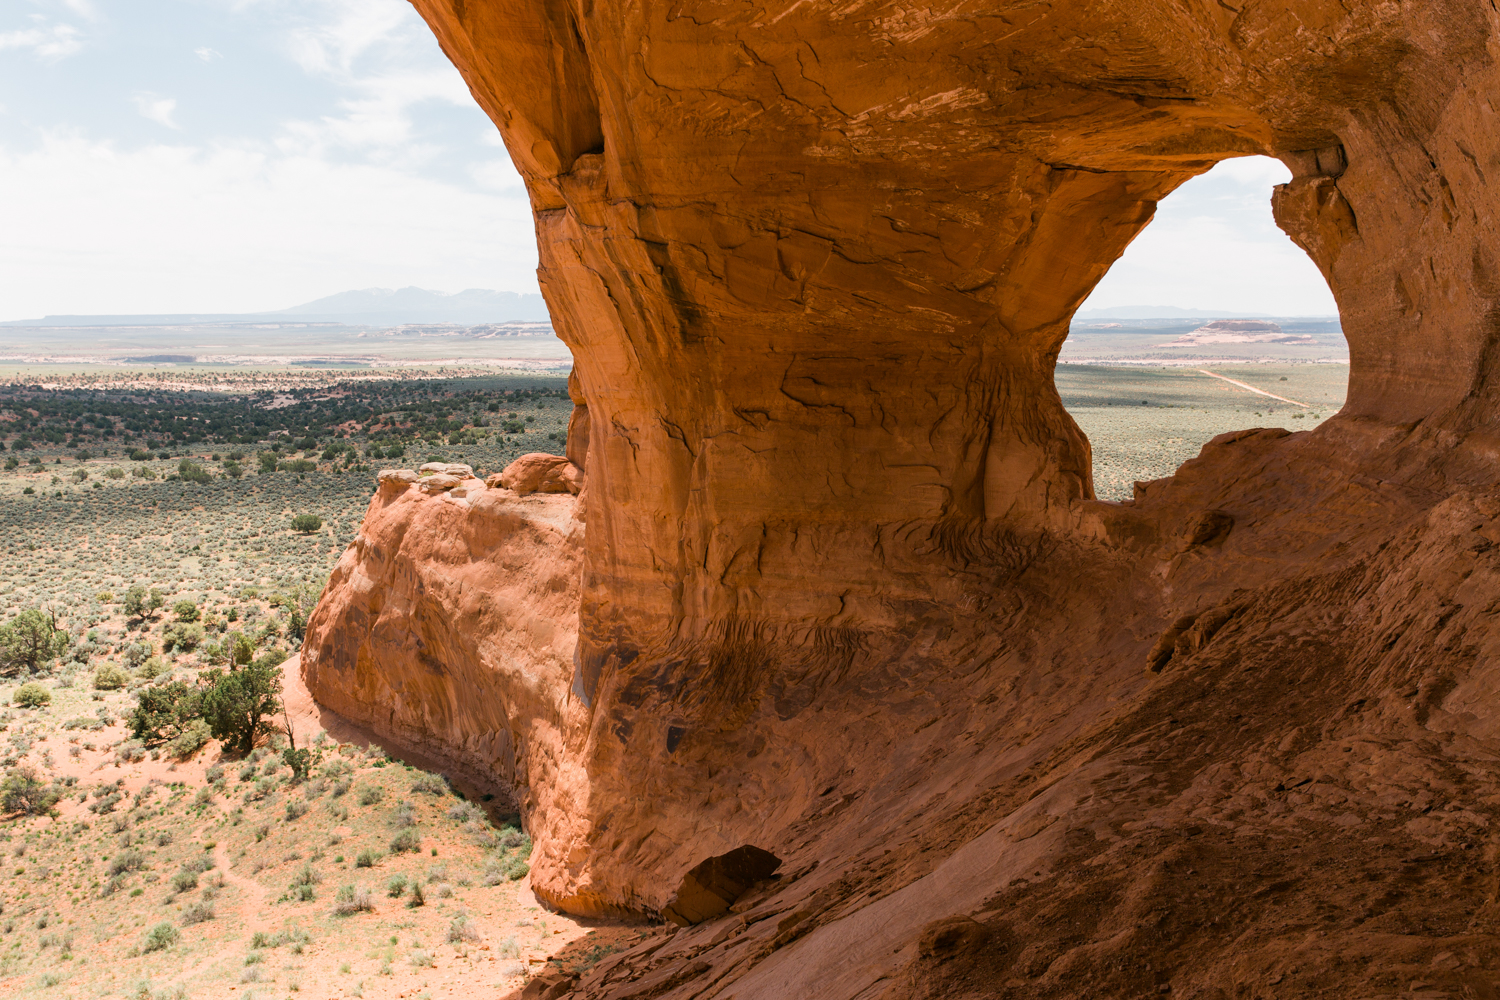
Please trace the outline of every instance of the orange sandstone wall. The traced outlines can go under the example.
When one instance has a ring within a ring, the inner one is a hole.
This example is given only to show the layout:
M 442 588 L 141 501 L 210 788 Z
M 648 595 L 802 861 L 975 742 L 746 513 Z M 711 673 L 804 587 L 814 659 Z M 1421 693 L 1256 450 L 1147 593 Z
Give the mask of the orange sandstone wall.
M 469 617 L 482 600 L 419 568 L 469 530 L 414 494 L 376 500 L 365 533 L 383 538 L 412 510 L 407 542 L 351 554 L 324 599 L 303 661 L 317 696 L 370 721 L 400 696 L 389 722 L 456 748 L 505 729 L 520 754 L 508 771 L 538 838 L 533 883 L 546 900 L 582 912 L 662 913 L 696 864 L 748 844 L 777 854 L 783 869 L 719 919 L 597 971 L 580 993 L 752 997 L 1017 996 L 1251 995 L 1293 973 L 1331 995 L 1374 995 L 1414 978 L 1480 991 L 1494 962 L 1496 786 L 1485 771 L 1500 752 L 1491 620 L 1500 448 L 1493 431 L 1500 304 L 1497 9 L 1478 2 L 1125 2 L 896 4 L 414 0 L 505 139 L 534 202 L 544 293 L 575 358 L 573 461 L 586 472 L 579 527 L 555 540 L 577 569 L 553 593 L 541 555 L 502 583 L 491 548 L 464 557 L 472 586 L 527 594 L 506 616 Z M 1073 311 L 1171 190 L 1224 157 L 1278 155 L 1295 175 L 1273 198 L 1278 222 L 1319 264 L 1339 303 L 1353 358 L 1348 406 L 1313 434 L 1231 434 L 1124 506 L 1093 500 L 1087 441 L 1058 402 L 1051 371 Z M 385 593 L 420 593 L 441 597 L 376 615 Z M 543 611 L 555 630 L 543 641 L 517 623 Z M 492 631 L 512 659 L 474 660 Z

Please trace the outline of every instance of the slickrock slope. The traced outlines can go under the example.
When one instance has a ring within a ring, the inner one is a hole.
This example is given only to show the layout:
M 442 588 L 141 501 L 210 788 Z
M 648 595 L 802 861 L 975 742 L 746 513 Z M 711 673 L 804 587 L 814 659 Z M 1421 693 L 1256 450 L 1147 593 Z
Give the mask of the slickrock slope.
M 365 535 L 388 541 L 351 554 L 318 611 L 303 661 L 312 690 L 343 712 L 404 727 L 481 765 L 516 747 L 515 791 L 537 838 L 533 883 L 543 898 L 571 911 L 663 915 L 691 924 L 601 966 L 574 987 L 578 996 L 783 997 L 1496 996 L 1500 722 L 1493 614 L 1500 610 L 1500 441 L 1495 434 L 1500 282 L 1497 9 L 1470 2 L 962 2 L 940 6 L 414 0 L 504 136 L 533 198 L 548 305 L 576 360 L 582 493 L 528 499 L 587 517 L 515 559 L 466 541 L 490 499 L 450 515 L 415 487 L 375 501 Z M 1093 501 L 1087 444 L 1053 391 L 1050 372 L 1073 311 L 1171 189 L 1225 157 L 1279 155 L 1296 175 L 1273 199 L 1278 221 L 1323 270 L 1339 302 L 1353 362 L 1348 406 L 1314 434 L 1232 434 L 1125 506 Z M 528 595 L 486 617 L 452 579 Z M 428 549 L 465 553 L 462 573 L 422 561 Z M 390 591 L 420 611 L 374 613 Z M 509 651 L 470 666 L 491 635 Z

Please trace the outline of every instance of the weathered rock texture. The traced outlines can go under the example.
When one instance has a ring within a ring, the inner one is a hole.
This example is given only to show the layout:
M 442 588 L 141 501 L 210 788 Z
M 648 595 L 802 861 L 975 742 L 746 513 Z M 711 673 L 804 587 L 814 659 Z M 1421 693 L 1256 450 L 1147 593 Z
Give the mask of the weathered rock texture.
M 603 964 L 578 986 L 581 996 L 807 997 L 1142 996 L 1392 995 L 1420 983 L 1432 995 L 1495 997 L 1500 729 L 1494 616 L 1500 608 L 1499 292 L 1498 18 L 1492 3 L 1305 0 L 889 3 L 414 0 L 506 139 L 534 202 L 547 301 L 577 361 L 571 460 L 587 474 L 582 496 L 532 499 L 587 511 L 579 577 L 576 526 L 502 569 L 493 549 L 462 542 L 478 513 L 384 494 L 315 617 L 309 686 L 343 711 L 416 729 L 513 779 L 537 839 L 533 886 L 547 901 L 576 911 L 663 914 L 698 865 L 747 845 L 773 853 L 782 866 L 722 915 Z M 1088 443 L 1060 405 L 1050 374 L 1072 312 L 1172 189 L 1224 157 L 1278 155 L 1296 175 L 1273 198 L 1277 219 L 1329 278 L 1352 350 L 1349 404 L 1313 434 L 1232 434 L 1125 506 L 1092 500 Z M 463 552 L 463 594 L 420 552 Z M 501 581 L 525 598 L 475 618 Z M 471 667 L 492 629 L 506 653 Z

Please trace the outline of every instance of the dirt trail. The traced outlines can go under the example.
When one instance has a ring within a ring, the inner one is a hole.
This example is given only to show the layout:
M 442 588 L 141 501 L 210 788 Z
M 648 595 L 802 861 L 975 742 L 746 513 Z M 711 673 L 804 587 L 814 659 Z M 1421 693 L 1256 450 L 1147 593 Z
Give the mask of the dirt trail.
M 237 908 L 248 935 L 268 928 L 265 903 L 266 889 L 258 881 L 234 873 L 231 869 L 231 861 L 223 843 L 216 843 L 213 852 L 213 858 L 226 883 L 238 887 L 241 891 L 241 900 Z M 206 824 L 194 831 L 194 838 L 199 840 L 210 825 Z
M 1202 369 L 1196 369 L 1201 373 L 1227 382 L 1236 386 L 1261 395 L 1305 408 L 1311 408 L 1309 404 L 1289 399 L 1260 389 L 1243 382 Z

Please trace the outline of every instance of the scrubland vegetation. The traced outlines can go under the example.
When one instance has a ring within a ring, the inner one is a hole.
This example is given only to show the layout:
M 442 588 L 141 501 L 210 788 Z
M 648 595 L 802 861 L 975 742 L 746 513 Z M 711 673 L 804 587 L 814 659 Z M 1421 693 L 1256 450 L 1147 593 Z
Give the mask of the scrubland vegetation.
M 305 383 L 295 390 L 233 394 L 44 389 L 35 385 L 0 388 L 0 649 L 0 901 L 0 981 L 40 996 L 200 997 L 288 996 L 313 988 L 364 997 L 412 995 L 459 976 L 483 986 L 518 985 L 569 942 L 606 954 L 614 946 L 541 909 L 524 889 L 530 843 L 505 803 L 473 792 L 466 799 L 442 777 L 390 759 L 378 748 L 317 737 L 288 744 L 281 664 L 296 651 L 328 571 L 356 533 L 379 467 L 452 459 L 493 471 L 525 451 L 561 451 L 570 407 L 561 379 L 517 377 L 392 383 Z
M 462 460 L 484 474 L 529 451 L 562 452 L 571 407 L 560 376 L 364 381 L 299 373 L 272 386 L 251 381 L 232 392 L 81 381 L 0 386 L 0 873 L 0 987 L 39 996 L 288 998 L 302 992 L 353 997 L 432 997 L 441 986 L 496 988 L 503 997 L 550 963 L 576 972 L 638 937 L 634 928 L 583 929 L 577 921 L 543 911 L 526 889 L 530 843 L 507 804 L 390 758 L 380 748 L 306 733 L 290 743 L 281 664 L 296 651 L 328 572 L 356 534 L 380 467 Z M 1311 427 L 1341 405 L 1346 368 L 1250 368 L 1233 376 L 1313 406 L 1293 406 L 1181 371 L 1063 368 L 1058 380 L 1063 399 L 1092 438 L 1100 496 L 1129 497 L 1130 481 L 1168 474 L 1216 433 L 1247 426 Z
M 89 629 L 119 629 L 120 601 L 133 584 L 159 588 L 171 601 L 186 597 L 213 608 L 219 623 L 230 610 L 258 617 L 272 610 L 268 597 L 294 590 L 317 592 L 338 555 L 354 537 L 381 466 L 413 467 L 429 460 L 461 461 L 492 472 L 526 451 L 563 451 L 570 405 L 561 377 L 486 377 L 451 380 L 305 383 L 294 389 L 231 393 L 0 387 L 0 608 L 7 618 L 25 607 L 63 606 L 75 645 Z

